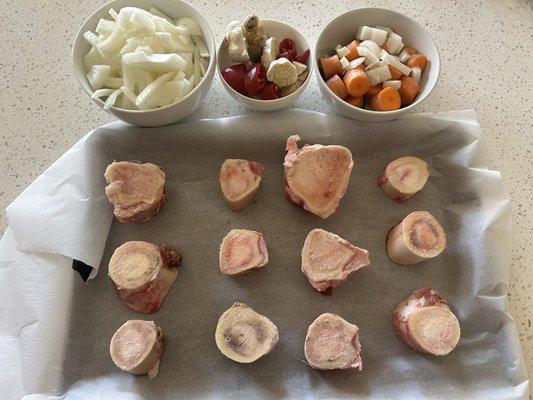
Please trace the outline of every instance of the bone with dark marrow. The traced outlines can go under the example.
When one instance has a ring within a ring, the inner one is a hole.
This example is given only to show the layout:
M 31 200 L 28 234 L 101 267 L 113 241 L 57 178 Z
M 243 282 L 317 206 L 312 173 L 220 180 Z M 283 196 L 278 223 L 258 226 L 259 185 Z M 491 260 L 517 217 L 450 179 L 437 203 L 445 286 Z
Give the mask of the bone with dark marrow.
M 178 269 L 181 259 L 181 255 L 174 247 L 166 245 L 160 246 L 144 241 L 131 241 L 125 243 L 116 249 L 111 258 L 109 264 L 108 273 L 117 290 L 118 295 L 126 306 L 136 311 L 144 313 L 152 313 L 159 309 L 178 273 Z
M 263 172 L 264 170 L 263 165 L 257 162 L 239 159 L 226 159 L 222 164 L 219 175 L 219 180 L 223 196 L 228 206 L 233 210 L 237 211 L 243 208 L 253 200 L 259 190 Z
M 302 249 L 302 271 L 307 277 L 312 286 L 323 294 L 332 294 L 333 288 L 346 280 L 352 273 L 361 268 L 370 264 L 369 255 L 368 251 L 357 247 L 335 234 L 321 229 L 314 229 L 308 235 Z
M 147 374 L 150 378 L 154 378 L 158 373 L 160 358 L 163 348 L 163 334 L 161 328 L 152 321 L 134 320 L 129 320 L 120 327 L 113 336 L 110 343 L 110 354 L 112 359 L 116 366 L 122 370 L 136 375 Z
M 265 266 L 268 262 L 268 253 L 263 235 L 259 232 L 242 229 L 233 229 L 225 236 L 221 244 L 219 254 L 219 264 L 221 272 L 228 275 L 237 275 L 245 273 L 251 270 Z
M 234 361 L 241 363 L 251 363 L 273 350 L 278 342 L 279 336 L 278 328 L 266 317 L 256 312 L 251 308 L 245 304 L 236 302 L 220 316 L 216 329 L 215 340 L 218 348 L 224 355 Z
M 359 330 L 357 326 L 352 324 L 335 314 L 326 313 L 319 316 L 309 327 L 307 333 L 304 350 L 306 359 L 310 366 L 316 369 L 327 370 L 357 368 L 362 371 L 361 347 L 358 334 Z
M 415 291 L 398 305 L 393 314 L 393 326 L 398 337 L 414 350 L 420 352 L 441 356 L 450 353 L 456 346 L 460 338 L 460 326 L 456 317 L 452 312 L 447 304 L 446 300 L 438 293 L 434 290 L 429 288 L 423 288 Z
M 114 162 L 107 167 L 104 175 L 108 185 L 105 189 L 107 196 L 114 207 L 114 213 L 117 219 L 121 222 L 130 222 L 143 223 L 151 219 L 164 205 L 166 197 L 165 178 L 165 173 L 162 168 L 154 164 L 122 161 L 120 162 Z
M 402 201 L 408 199 L 424 188 L 429 176 L 429 171 L 428 164 L 424 161 L 416 157 L 406 156 L 397 159 L 389 163 L 379 179 L 379 185 L 386 194 L 397 201 Z
M 306 145 L 301 149 L 297 148 L 297 143 L 301 138 L 295 134 L 287 139 L 284 165 L 285 173 L 285 190 L 290 200 L 298 205 L 302 205 L 305 209 L 322 218 L 326 218 L 334 213 L 346 191 L 348 185 L 350 174 L 354 164 L 351 152 L 343 146 L 333 145 L 324 146 L 316 144 L 310 146 Z
M 446 236 L 443 229 L 437 220 L 428 211 L 416 211 L 406 216 L 399 224 L 392 228 L 387 237 L 387 252 L 390 259 L 394 262 L 401 265 L 413 265 L 419 262 L 438 256 L 446 248 Z

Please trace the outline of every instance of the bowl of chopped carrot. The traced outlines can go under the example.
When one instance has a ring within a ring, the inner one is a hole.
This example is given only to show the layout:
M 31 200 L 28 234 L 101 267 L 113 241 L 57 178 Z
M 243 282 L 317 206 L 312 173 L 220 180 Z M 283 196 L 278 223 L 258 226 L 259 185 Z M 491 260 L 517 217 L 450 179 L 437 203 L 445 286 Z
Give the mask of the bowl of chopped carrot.
M 337 112 L 349 118 L 365 121 L 386 121 L 395 119 L 418 105 L 426 98 L 436 85 L 440 71 L 440 59 L 437 47 L 429 32 L 421 25 L 407 16 L 390 10 L 377 8 L 361 8 L 339 15 L 328 23 L 321 31 L 315 45 L 313 62 L 316 68 L 319 87 L 323 95 Z

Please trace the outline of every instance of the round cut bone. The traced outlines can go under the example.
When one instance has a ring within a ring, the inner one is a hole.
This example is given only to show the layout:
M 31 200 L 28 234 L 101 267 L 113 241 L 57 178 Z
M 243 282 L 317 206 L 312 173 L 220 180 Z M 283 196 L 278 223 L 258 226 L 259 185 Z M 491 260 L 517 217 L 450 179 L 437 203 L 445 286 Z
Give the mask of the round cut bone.
M 226 159 L 222 164 L 219 175 L 219 180 L 223 196 L 230 209 L 237 211 L 243 208 L 251 202 L 255 197 L 259 189 L 262 176 L 264 170 L 263 165 L 257 162 L 239 159 Z
M 217 346 L 222 354 L 234 361 L 241 363 L 250 363 L 258 359 L 273 350 L 278 342 L 279 336 L 278 328 L 266 317 L 256 312 L 251 308 L 243 303 L 235 302 L 231 307 L 222 314 L 218 321 L 215 334 L 215 339 Z
M 447 304 L 446 300 L 438 293 L 434 290 L 429 288 L 423 288 L 415 291 L 398 305 L 393 314 L 393 324 L 395 331 L 399 338 L 416 351 L 436 355 L 445 355 L 451 352 L 456 346 L 460 338 L 460 326 L 456 317 L 451 311 Z
M 361 347 L 358 334 L 358 327 L 348 322 L 336 314 L 326 313 L 321 315 L 309 326 L 306 337 L 304 350 L 307 361 L 311 367 L 323 370 L 343 369 L 356 368 L 362 371 Z
M 108 198 L 114 206 L 114 214 L 119 222 L 130 222 L 143 223 L 149 220 L 163 207 L 166 198 L 165 179 L 165 173 L 161 167 L 150 163 L 141 164 L 143 163 L 120 161 L 122 162 L 114 162 L 107 167 L 104 175 L 108 185 L 105 189 Z
M 159 309 L 178 273 L 177 269 L 181 260 L 181 254 L 171 246 L 160 246 L 144 241 L 131 241 L 125 243 L 116 249 L 109 262 L 108 273 L 117 290 L 118 295 L 126 306 L 136 311 L 144 313 L 152 313 Z
M 134 374 L 148 374 L 149 378 L 154 378 L 158 372 L 160 358 L 163 348 L 163 334 L 161 328 L 152 321 L 134 320 L 127 320 L 116 332 L 113 336 L 110 343 L 110 354 L 113 361 L 117 367 L 124 371 Z
M 379 179 L 379 185 L 386 194 L 397 201 L 402 201 L 410 198 L 424 187 L 429 176 L 429 171 L 428 164 L 424 161 L 416 157 L 410 156 L 405 156 L 397 159 L 389 163 Z
M 346 147 L 335 145 L 324 146 L 316 144 L 298 149 L 297 143 L 301 138 L 296 135 L 292 135 L 287 140 L 284 164 L 285 176 L 285 190 L 290 200 L 312 213 L 322 218 L 326 218 L 334 213 L 346 191 L 348 185 L 350 174 L 354 164 L 351 152 Z
M 220 246 L 219 257 L 219 264 L 221 272 L 227 275 L 237 275 L 245 273 L 251 270 L 265 266 L 268 262 L 268 253 L 263 235 L 259 232 L 242 229 L 233 229 L 225 236 Z
M 437 256 L 446 248 L 446 236 L 439 222 L 427 211 L 416 211 L 409 214 L 403 219 L 401 223 L 392 228 L 387 237 L 387 252 L 391 260 L 396 263 L 402 265 L 413 265 L 417 263 Z
M 323 294 L 331 294 L 334 287 L 345 281 L 351 273 L 359 269 L 370 264 L 369 255 L 368 251 L 357 247 L 335 234 L 321 229 L 314 229 L 308 235 L 302 249 L 302 271 L 307 277 L 312 286 Z

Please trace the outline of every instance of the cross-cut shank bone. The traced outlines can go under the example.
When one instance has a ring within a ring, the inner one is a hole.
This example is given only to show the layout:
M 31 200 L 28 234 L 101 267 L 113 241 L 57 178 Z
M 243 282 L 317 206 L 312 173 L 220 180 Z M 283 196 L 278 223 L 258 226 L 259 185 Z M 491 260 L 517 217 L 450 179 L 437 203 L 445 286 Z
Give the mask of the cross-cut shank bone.
M 395 331 L 399 338 L 416 351 L 436 355 L 445 355 L 451 352 L 456 346 L 460 338 L 460 326 L 456 317 L 449 308 L 445 299 L 438 293 L 434 290 L 429 288 L 423 288 L 415 291 L 398 305 L 393 314 L 393 324 Z
M 397 159 L 389 163 L 380 177 L 378 182 L 383 191 L 392 198 L 397 201 L 402 201 L 410 198 L 424 187 L 429 176 L 429 171 L 428 164 L 424 161 L 416 157 L 410 156 L 406 156 Z
M 110 343 L 110 354 L 113 361 L 116 365 L 120 369 L 133 374 L 148 374 L 149 378 L 154 378 L 158 372 L 160 358 L 163 348 L 163 334 L 161 328 L 152 321 L 134 320 L 129 320 L 120 327 L 113 336 Z
M 335 314 L 327 313 L 321 315 L 309 326 L 306 337 L 304 350 L 307 361 L 311 367 L 323 370 L 344 369 L 355 368 L 362 369 L 362 360 L 360 355 L 361 347 L 358 334 L 359 330 L 357 326 L 352 324 Z
M 335 234 L 321 229 L 314 229 L 308 235 L 302 249 L 302 271 L 307 277 L 312 286 L 323 294 L 331 294 L 333 288 L 346 280 L 350 274 L 361 268 L 370 264 L 369 255 L 368 251 L 357 247 Z
M 108 273 L 117 290 L 118 295 L 129 308 L 142 313 L 152 313 L 159 309 L 178 273 L 178 268 L 181 258 L 180 254 L 173 246 L 160 246 L 144 241 L 131 241 L 125 243 L 116 249 L 111 258 L 109 264 Z
M 286 145 L 284 165 L 285 177 L 285 189 L 289 199 L 296 204 L 300 205 L 310 212 L 322 218 L 326 218 L 334 213 L 346 191 L 348 185 L 350 174 L 354 164 L 351 152 L 346 147 L 335 145 L 324 146 L 316 144 L 299 149 L 296 143 L 301 139 L 296 134 L 288 138 Z
M 233 229 L 225 236 L 221 244 L 219 254 L 219 264 L 221 272 L 228 275 L 237 275 L 245 273 L 251 270 L 265 266 L 268 262 L 268 253 L 263 235 L 259 232 L 242 229 Z
M 416 211 L 406 216 L 399 224 L 392 228 L 387 237 L 387 252 L 391 260 L 396 263 L 402 265 L 412 265 L 425 260 L 438 256 L 446 247 L 446 236 L 443 229 L 437 220 L 428 211 Z
M 165 179 L 165 173 L 161 167 L 150 163 L 145 164 L 134 162 L 120 161 L 122 162 L 114 162 L 107 167 L 104 175 L 108 185 L 105 189 L 110 202 L 114 205 L 114 213 L 117 219 L 121 222 L 130 222 L 143 223 L 147 221 L 163 207 L 166 198 Z
M 263 172 L 263 165 L 257 162 L 239 159 L 226 159 L 221 167 L 219 175 L 219 180 L 223 196 L 229 208 L 236 211 L 242 209 L 254 199 L 259 190 Z

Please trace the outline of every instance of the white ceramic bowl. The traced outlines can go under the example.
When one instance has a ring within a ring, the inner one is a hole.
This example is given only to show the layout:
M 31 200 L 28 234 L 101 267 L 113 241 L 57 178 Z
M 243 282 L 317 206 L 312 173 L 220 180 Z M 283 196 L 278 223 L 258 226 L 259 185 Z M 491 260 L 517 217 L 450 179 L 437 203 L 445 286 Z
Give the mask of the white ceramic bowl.
M 205 18 L 189 5 L 179 0 L 114 0 L 94 12 L 82 25 L 76 35 L 72 53 L 74 69 L 75 74 L 82 87 L 91 96 L 93 91 L 86 77 L 86 72 L 83 62 L 83 58 L 90 49 L 90 45 L 83 39 L 83 33 L 89 30 L 93 32 L 100 18 L 111 19 L 108 12 L 111 7 L 118 12 L 122 7 L 132 6 L 148 10 L 150 6 L 153 6 L 172 18 L 176 18 L 187 16 L 196 20 L 202 30 L 205 42 L 210 55 L 209 64 L 206 74 L 198 85 L 184 98 L 167 106 L 150 110 L 128 110 L 115 107 L 111 107 L 109 111 L 118 118 L 124 121 L 135 125 L 148 127 L 168 125 L 187 117 L 197 109 L 207 94 L 211 86 L 215 70 L 216 60 L 214 35 Z M 99 99 L 94 99 L 98 106 L 103 107 L 104 102 Z
M 307 63 L 309 74 L 305 82 L 293 93 L 287 96 L 273 100 L 261 100 L 248 97 L 241 94 L 230 87 L 222 76 L 221 72 L 235 63 L 230 61 L 226 46 L 223 40 L 219 47 L 217 55 L 217 67 L 219 76 L 223 86 L 226 90 L 235 100 L 256 111 L 272 111 L 292 107 L 297 99 L 302 93 L 308 85 L 312 71 L 313 62 L 310 55 Z M 308 42 L 297 30 L 282 22 L 272 20 L 260 19 L 266 34 L 276 38 L 280 41 L 286 38 L 292 39 L 296 46 L 298 55 L 308 48 L 311 50 Z
M 316 69 L 319 87 L 323 95 L 333 107 L 341 114 L 349 118 L 365 121 L 387 121 L 395 119 L 418 105 L 426 98 L 436 85 L 440 72 L 440 59 L 436 44 L 426 29 L 415 21 L 402 14 L 390 10 L 377 8 L 361 8 L 344 13 L 331 20 L 321 31 L 316 42 L 313 54 L 313 63 Z M 403 43 L 407 46 L 416 48 L 419 52 L 425 54 L 428 59 L 428 63 L 422 75 L 420 83 L 420 91 L 413 103 L 397 110 L 384 112 L 367 110 L 353 106 L 337 97 L 327 86 L 318 69 L 319 58 L 327 54 L 332 55 L 336 45 L 350 43 L 355 37 L 356 28 L 362 25 L 372 26 L 377 25 L 388 26 L 395 30 L 403 39 Z

